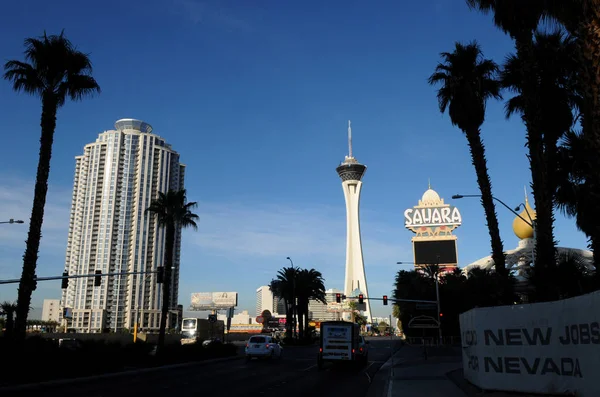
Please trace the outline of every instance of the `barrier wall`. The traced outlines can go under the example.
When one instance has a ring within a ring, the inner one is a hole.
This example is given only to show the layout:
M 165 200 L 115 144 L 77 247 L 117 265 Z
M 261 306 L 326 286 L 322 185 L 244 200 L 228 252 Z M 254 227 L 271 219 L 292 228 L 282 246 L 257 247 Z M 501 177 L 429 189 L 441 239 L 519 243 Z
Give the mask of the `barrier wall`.
M 464 377 L 475 385 L 485 390 L 496 390 L 532 393 L 551 393 L 560 394 L 575 393 L 579 396 L 600 396 L 600 378 L 598 374 L 600 367 L 600 291 L 587 295 L 555 302 L 473 309 L 460 315 Z

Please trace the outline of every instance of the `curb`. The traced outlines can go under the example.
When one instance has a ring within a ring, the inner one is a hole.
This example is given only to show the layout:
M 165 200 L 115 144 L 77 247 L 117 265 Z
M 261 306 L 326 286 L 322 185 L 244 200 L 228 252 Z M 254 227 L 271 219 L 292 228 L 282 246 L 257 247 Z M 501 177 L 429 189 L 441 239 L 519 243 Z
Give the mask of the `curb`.
M 98 380 L 115 378 L 127 376 L 150 373 L 165 370 L 197 366 L 202 366 L 217 363 L 238 360 L 244 358 L 244 356 L 236 355 L 237 356 L 207 360 L 188 362 L 155 367 L 121 371 L 104 374 L 82 377 L 61 379 L 32 383 L 23 384 L 11 386 L 0 387 L 0 396 L 5 392 L 23 391 L 46 387 L 51 387 L 89 382 Z

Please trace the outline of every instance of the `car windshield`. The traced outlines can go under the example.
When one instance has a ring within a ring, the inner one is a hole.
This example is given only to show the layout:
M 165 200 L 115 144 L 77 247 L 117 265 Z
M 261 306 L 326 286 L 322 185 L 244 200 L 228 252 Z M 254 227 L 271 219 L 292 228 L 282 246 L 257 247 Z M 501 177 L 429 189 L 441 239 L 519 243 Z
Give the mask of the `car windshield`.
M 252 337 L 249 342 L 252 343 L 266 343 L 266 338 L 264 337 Z
M 194 328 L 196 325 L 196 320 L 194 319 L 186 319 L 184 320 L 183 321 L 182 328 Z

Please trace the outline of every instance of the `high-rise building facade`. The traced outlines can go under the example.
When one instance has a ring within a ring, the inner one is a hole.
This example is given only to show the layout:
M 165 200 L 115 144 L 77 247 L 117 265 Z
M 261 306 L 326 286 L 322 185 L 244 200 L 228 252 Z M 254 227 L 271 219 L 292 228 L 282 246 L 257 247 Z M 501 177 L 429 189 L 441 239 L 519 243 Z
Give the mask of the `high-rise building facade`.
M 330 289 L 325 291 L 326 304 L 325 303 L 312 299 L 309 302 L 309 319 L 317 321 L 327 321 L 342 320 L 342 312 L 337 310 L 338 306 L 334 305 L 336 303 L 336 294 L 338 293 L 342 294 L 343 291 L 336 289 Z M 332 310 L 333 305 L 336 310 Z
M 76 157 L 76 161 L 65 269 L 71 275 L 92 274 L 97 270 L 107 273 L 154 271 L 163 264 L 165 237 L 165 229 L 158 226 L 154 214 L 144 212 L 160 192 L 184 189 L 185 166 L 180 163 L 180 157 L 164 139 L 152 133 L 152 127 L 145 122 L 133 119 L 122 119 L 115 122 L 115 129 L 101 133 L 94 143 L 86 144 L 83 154 Z M 62 298 L 63 307 L 72 308 L 72 318 L 68 326 L 80 332 L 118 331 L 132 328 L 137 321 L 141 329 L 151 331 L 159 328 L 162 293 L 161 284 L 156 284 L 156 274 L 110 276 L 102 277 L 101 286 L 94 287 L 94 277 L 70 279 Z M 173 265 L 170 307 L 177 313 L 181 230 L 177 230 L 176 236 Z
M 56 299 L 44 299 L 43 303 L 41 320 L 49 322 L 59 322 L 62 317 L 61 314 L 60 304 L 60 300 Z
M 274 315 L 286 315 L 286 309 L 284 300 L 274 295 L 268 286 L 260 286 L 256 291 L 256 315 L 259 316 L 264 310 L 268 310 Z

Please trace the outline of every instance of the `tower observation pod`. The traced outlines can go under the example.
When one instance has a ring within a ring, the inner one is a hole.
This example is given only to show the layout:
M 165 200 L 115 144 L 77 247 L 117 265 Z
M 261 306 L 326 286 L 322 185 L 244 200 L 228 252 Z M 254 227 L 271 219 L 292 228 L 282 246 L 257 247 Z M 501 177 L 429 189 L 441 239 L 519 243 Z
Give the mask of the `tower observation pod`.
M 363 258 L 360 225 L 359 209 L 362 184 L 362 179 L 367 167 L 359 162 L 353 157 L 352 146 L 352 137 L 351 122 L 348 120 L 348 144 L 349 152 L 342 163 L 335 169 L 342 181 L 342 186 L 344 194 L 346 207 L 347 225 L 346 259 L 344 293 L 347 296 L 354 296 L 354 292 L 362 293 L 365 298 L 369 296 L 368 291 Z M 364 308 L 364 313 L 368 322 L 372 323 L 370 304 L 369 300 L 365 299 Z M 344 318 L 348 320 L 350 316 L 345 315 Z

